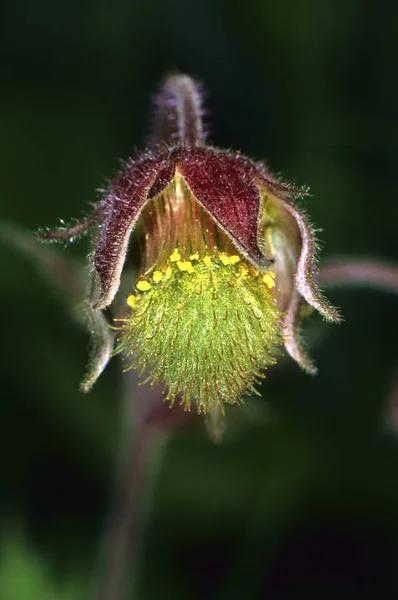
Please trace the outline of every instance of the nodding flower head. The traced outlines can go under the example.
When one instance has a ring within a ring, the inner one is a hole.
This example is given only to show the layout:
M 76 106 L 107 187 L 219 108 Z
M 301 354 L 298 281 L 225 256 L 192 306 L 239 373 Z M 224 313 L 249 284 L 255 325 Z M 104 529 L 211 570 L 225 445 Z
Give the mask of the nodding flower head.
M 222 150 L 206 145 L 202 122 L 201 94 L 198 85 L 185 75 L 171 75 L 163 82 L 154 104 L 154 133 L 157 143 L 137 159 L 128 161 L 97 204 L 92 215 L 69 228 L 41 232 L 40 238 L 50 240 L 72 239 L 90 229 L 96 229 L 91 257 L 93 278 L 89 302 L 94 323 L 113 301 L 118 290 L 132 232 L 140 240 L 141 264 L 139 274 L 120 319 L 116 319 L 115 353 L 122 354 L 127 368 L 137 368 L 150 384 L 163 383 L 166 399 L 172 403 L 178 397 L 187 410 L 193 406 L 200 412 L 224 412 L 225 404 L 239 403 L 244 395 L 251 392 L 268 367 L 276 362 L 283 345 L 292 358 L 307 372 L 314 373 L 316 368 L 302 347 L 299 324 L 303 300 L 331 321 L 338 321 L 338 314 L 320 294 L 315 277 L 315 243 L 313 231 L 296 199 L 307 193 L 284 183 L 270 173 L 264 163 L 255 162 L 236 152 Z M 101 347 L 104 343 L 94 326 L 97 355 L 82 387 L 86 392 L 102 371 L 111 353 L 109 343 L 105 350 Z

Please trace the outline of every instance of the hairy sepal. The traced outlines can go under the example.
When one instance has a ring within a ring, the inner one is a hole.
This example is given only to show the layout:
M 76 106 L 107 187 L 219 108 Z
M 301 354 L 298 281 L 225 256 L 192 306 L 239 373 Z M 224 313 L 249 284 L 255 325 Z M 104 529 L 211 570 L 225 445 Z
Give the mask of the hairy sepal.
M 266 217 L 264 224 L 264 232 L 275 261 L 276 286 L 278 290 L 278 305 L 285 314 L 284 321 L 284 341 L 286 350 L 295 361 L 309 374 L 315 374 L 317 370 L 313 362 L 305 350 L 302 340 L 300 322 L 302 304 L 304 300 L 323 315 L 328 321 L 337 321 L 339 317 L 338 313 L 323 296 L 318 287 L 316 277 L 316 242 L 314 234 L 304 214 L 288 197 L 277 196 L 263 186 L 263 194 Z

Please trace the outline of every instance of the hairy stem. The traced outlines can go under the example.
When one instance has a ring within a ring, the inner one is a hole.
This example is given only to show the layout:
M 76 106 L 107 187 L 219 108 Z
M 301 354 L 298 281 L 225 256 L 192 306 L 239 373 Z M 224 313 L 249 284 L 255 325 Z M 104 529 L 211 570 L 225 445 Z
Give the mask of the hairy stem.
M 122 600 L 125 596 L 127 585 L 127 573 L 133 572 L 133 580 L 137 570 L 137 564 L 139 560 L 139 546 L 149 502 L 144 501 L 148 494 L 163 446 L 167 440 L 167 434 L 172 426 L 181 419 L 181 412 L 176 406 L 172 411 L 162 401 L 162 393 L 159 388 L 139 387 L 137 372 L 131 371 L 124 376 L 127 385 L 124 442 L 114 498 L 103 546 L 94 596 L 95 600 Z
M 361 286 L 391 293 L 398 294 L 398 266 L 373 259 L 366 259 L 336 258 L 325 263 L 320 270 L 318 278 L 323 285 L 328 286 Z M 389 395 L 388 401 L 389 411 L 389 419 L 393 430 L 398 433 L 398 369 L 396 369 L 393 377 L 393 381 Z
M 321 284 L 328 286 L 350 286 L 357 285 L 379 289 L 384 291 L 398 294 L 398 266 L 381 261 L 369 259 L 336 258 L 325 263 L 320 270 L 318 278 Z
M 161 431 L 153 427 L 150 422 L 150 412 L 160 400 L 159 390 L 149 390 L 145 388 L 138 388 L 137 375 L 132 371 L 124 376 L 127 386 L 126 401 L 124 443 L 114 497 L 104 542 L 103 554 L 100 564 L 95 596 L 96 600 L 122 600 L 125 593 L 127 568 L 129 563 L 135 564 L 137 556 L 137 549 L 142 525 L 143 495 L 148 483 L 159 444 L 162 438 Z

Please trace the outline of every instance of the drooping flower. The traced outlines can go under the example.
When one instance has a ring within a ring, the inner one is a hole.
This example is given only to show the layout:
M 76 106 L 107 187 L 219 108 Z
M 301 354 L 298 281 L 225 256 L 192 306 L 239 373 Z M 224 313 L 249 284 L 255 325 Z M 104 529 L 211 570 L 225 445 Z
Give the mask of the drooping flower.
M 93 277 L 89 301 L 96 349 L 91 368 L 82 385 L 84 391 L 89 390 L 107 363 L 112 350 L 105 322 L 100 317 L 112 303 L 118 291 L 132 231 L 141 242 L 141 264 L 139 276 L 127 300 L 123 318 L 118 319 L 115 352 L 123 355 L 127 368 L 136 367 L 151 384 L 163 382 L 166 398 L 172 403 L 178 397 L 187 409 L 194 405 L 199 412 L 223 412 L 225 404 L 239 403 L 245 394 L 252 392 L 268 366 L 276 362 L 283 346 L 306 372 L 315 373 L 315 367 L 301 345 L 300 318 L 303 300 L 332 322 L 340 320 L 337 311 L 330 306 L 318 289 L 315 273 L 316 244 L 311 226 L 297 203 L 297 198 L 306 193 L 282 182 L 262 163 L 256 163 L 236 152 L 226 151 L 206 145 L 202 122 L 202 106 L 199 86 L 186 75 L 172 75 L 165 80 L 155 100 L 154 133 L 158 143 L 137 159 L 128 161 L 97 204 L 92 215 L 69 228 L 40 232 L 40 238 L 48 240 L 73 239 L 90 229 L 96 229 L 91 260 Z

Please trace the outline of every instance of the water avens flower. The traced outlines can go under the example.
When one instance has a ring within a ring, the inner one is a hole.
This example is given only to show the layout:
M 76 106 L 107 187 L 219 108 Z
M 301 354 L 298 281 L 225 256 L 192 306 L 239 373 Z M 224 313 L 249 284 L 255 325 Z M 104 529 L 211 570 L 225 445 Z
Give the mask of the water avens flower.
M 43 240 L 73 239 L 91 229 L 96 229 L 93 252 L 90 256 L 93 275 L 88 303 L 95 324 L 93 331 L 96 351 L 81 389 L 88 391 L 106 365 L 112 350 L 105 321 L 98 318 L 112 303 L 118 291 L 132 232 L 137 236 L 141 250 L 140 271 L 133 290 L 127 298 L 123 314 L 116 322 L 116 341 L 114 352 L 122 354 L 126 367 L 138 368 L 144 378 L 152 384 L 163 383 L 166 399 L 173 403 L 177 397 L 187 410 L 194 406 L 199 413 L 222 414 L 226 404 L 239 403 L 246 394 L 255 391 L 255 385 L 269 366 L 275 363 L 283 346 L 305 371 L 315 373 L 315 367 L 301 345 L 300 318 L 303 300 L 332 322 L 340 318 L 319 291 L 315 276 L 315 241 L 313 231 L 296 200 L 307 192 L 289 186 L 270 173 L 264 163 L 256 163 L 236 152 L 226 151 L 206 145 L 202 121 L 202 99 L 199 86 L 186 75 L 171 75 L 164 81 L 154 101 L 154 143 L 143 155 L 127 162 L 97 204 L 92 215 L 70 227 L 39 233 Z

